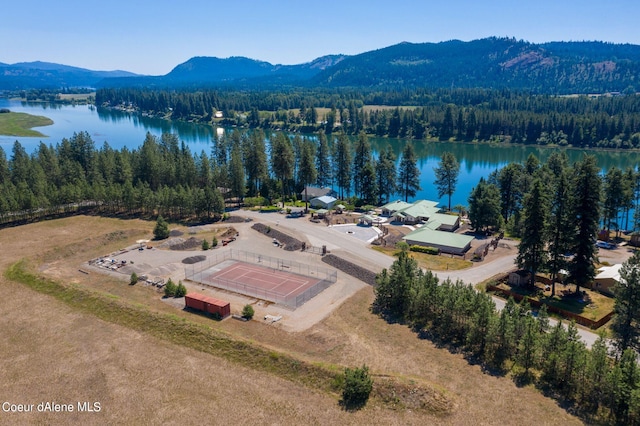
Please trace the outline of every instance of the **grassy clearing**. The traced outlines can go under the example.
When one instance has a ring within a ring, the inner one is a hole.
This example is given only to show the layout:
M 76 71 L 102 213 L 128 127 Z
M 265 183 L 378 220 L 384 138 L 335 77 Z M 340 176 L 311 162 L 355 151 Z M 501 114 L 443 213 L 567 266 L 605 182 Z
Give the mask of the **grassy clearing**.
M 410 257 L 416 260 L 421 268 L 435 271 L 454 270 L 459 270 L 468 268 L 472 266 L 472 262 L 454 257 L 448 257 L 448 255 L 432 255 L 424 253 L 414 252 L 410 252 Z M 377 251 L 395 257 L 398 253 L 398 249 L 391 247 L 372 246 L 372 248 Z
M 201 324 L 197 324 L 177 315 L 169 313 L 154 312 L 137 303 L 128 303 L 118 296 L 108 293 L 91 291 L 80 285 L 63 285 L 54 280 L 42 277 L 30 272 L 26 261 L 21 261 L 10 266 L 5 273 L 6 278 L 19 282 L 38 292 L 55 298 L 72 308 L 97 317 L 102 320 L 144 333 L 180 346 L 189 348 L 216 356 L 251 369 L 266 372 L 298 384 L 330 394 L 337 398 L 339 394 L 343 368 L 337 365 L 324 363 L 320 364 L 301 360 L 284 353 L 263 348 L 257 344 L 232 338 L 222 332 Z M 385 377 L 385 380 L 375 385 L 374 402 L 395 409 L 421 410 L 433 414 L 444 415 L 449 414 L 451 407 L 450 401 L 440 392 L 428 386 L 421 386 L 416 383 L 407 383 L 392 377 Z
M 28 137 L 45 137 L 47 136 L 37 131 L 31 130 L 31 128 L 52 125 L 53 121 L 47 117 L 30 115 L 31 114 L 23 113 L 10 112 L 0 114 L 0 135 Z
M 251 368 L 271 373 L 288 380 L 328 392 L 336 391 L 331 387 L 336 379 L 338 367 L 333 371 L 300 361 L 281 353 L 263 350 L 256 345 L 233 339 L 205 326 L 196 324 L 174 315 L 154 312 L 131 305 L 118 298 L 109 297 L 86 289 L 78 285 L 66 286 L 53 280 L 40 277 L 28 271 L 26 263 L 22 261 L 9 267 L 5 275 L 8 279 L 18 281 L 39 292 L 53 297 L 73 308 L 92 314 L 105 321 L 143 332 L 175 344 L 218 356 Z

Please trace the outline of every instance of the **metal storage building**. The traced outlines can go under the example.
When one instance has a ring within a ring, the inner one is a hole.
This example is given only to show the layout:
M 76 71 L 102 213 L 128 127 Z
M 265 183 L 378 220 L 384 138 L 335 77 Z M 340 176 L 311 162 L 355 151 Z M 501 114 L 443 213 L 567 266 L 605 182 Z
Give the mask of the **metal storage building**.
M 230 315 L 230 303 L 211 297 L 197 293 L 190 293 L 185 296 L 185 303 L 186 307 L 212 314 L 218 314 L 223 318 Z
M 417 245 L 438 248 L 441 252 L 460 255 L 466 253 L 469 249 L 474 237 L 455 233 L 435 230 L 430 229 L 429 226 L 423 226 L 408 234 L 402 238 L 410 245 Z

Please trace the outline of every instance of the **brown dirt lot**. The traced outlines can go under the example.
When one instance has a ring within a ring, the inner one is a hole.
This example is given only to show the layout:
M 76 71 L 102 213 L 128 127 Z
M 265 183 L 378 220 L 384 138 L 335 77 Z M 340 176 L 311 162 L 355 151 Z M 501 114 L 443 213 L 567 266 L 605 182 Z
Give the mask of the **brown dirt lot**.
M 3 362 L 0 366 L 0 402 L 31 404 L 50 401 L 75 404 L 79 401 L 101 402 L 100 413 L 0 413 L 0 424 L 50 423 L 131 424 L 253 423 L 258 424 L 421 424 L 574 424 L 581 423 L 535 389 L 518 387 L 508 378 L 494 377 L 469 364 L 465 359 L 418 338 L 405 326 L 387 323 L 368 312 L 374 291 L 366 286 L 342 303 L 324 320 L 302 332 L 290 332 L 255 321 L 246 323 L 232 320 L 217 322 L 181 311 L 161 300 L 158 293 L 148 287 L 127 285 L 126 279 L 90 272 L 89 276 L 78 271 L 85 261 L 130 245 L 139 239 L 150 238 L 154 223 L 133 220 L 126 221 L 81 216 L 0 230 L 0 242 L 3 252 L 0 262 L 2 270 L 18 260 L 27 258 L 32 266 L 63 282 L 76 284 L 142 306 L 151 311 L 170 313 L 189 321 L 204 323 L 229 335 L 272 350 L 291 354 L 301 360 L 345 366 L 368 365 L 379 380 L 388 376 L 411 379 L 442 392 L 453 404 L 452 414 L 438 417 L 420 410 L 391 409 L 374 401 L 361 411 L 352 413 L 341 410 L 336 397 L 217 357 L 173 344 L 134 330 L 103 321 L 88 313 L 77 311 L 58 300 L 1 277 L 0 320 Z M 246 242 L 250 244 L 263 236 L 248 234 Z

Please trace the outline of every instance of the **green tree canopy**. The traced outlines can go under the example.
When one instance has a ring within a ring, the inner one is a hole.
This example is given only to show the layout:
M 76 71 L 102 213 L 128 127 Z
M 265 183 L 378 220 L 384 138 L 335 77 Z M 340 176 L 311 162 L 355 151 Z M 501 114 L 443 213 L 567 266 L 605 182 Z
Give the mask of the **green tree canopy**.
M 361 368 L 345 369 L 344 378 L 344 385 L 342 397 L 342 402 L 347 409 L 358 409 L 366 405 L 373 387 L 373 380 L 370 376 L 368 367 L 364 364 Z
M 525 197 L 524 204 L 523 232 L 520 244 L 518 246 L 518 255 L 516 261 L 519 267 L 530 271 L 531 275 L 530 285 L 533 286 L 535 282 L 535 276 L 541 266 L 545 265 L 547 260 L 546 241 L 549 216 L 549 203 L 544 186 L 540 178 L 536 178 L 529 194 Z
M 620 270 L 620 279 L 614 288 L 615 300 L 614 309 L 615 315 L 612 322 L 611 329 L 614 335 L 614 340 L 617 348 L 622 354 L 627 348 L 631 348 L 637 351 L 640 349 L 640 252 L 636 251 L 631 258 L 624 262 Z
M 446 194 L 448 197 L 448 211 L 451 211 L 451 197 L 455 191 L 457 183 L 460 167 L 454 155 L 449 152 L 444 152 L 441 157 L 439 164 L 434 169 L 436 177 L 435 183 L 438 193 L 438 197 L 440 198 Z
M 572 214 L 576 222 L 576 231 L 573 246 L 574 256 L 570 265 L 571 275 L 576 285 L 576 292 L 582 287 L 588 284 L 595 276 L 595 268 L 594 264 L 597 259 L 597 249 L 594 243 L 596 240 L 600 221 L 601 181 L 595 157 L 590 155 L 585 155 L 583 159 L 574 165 L 574 199 Z
M 405 144 L 404 150 L 403 149 L 399 166 L 398 179 L 398 186 L 400 192 L 406 201 L 408 201 L 409 197 L 414 197 L 417 191 L 421 189 L 420 184 L 420 171 L 417 165 L 417 159 L 413 145 L 410 141 Z
M 500 212 L 500 199 L 498 189 L 495 185 L 487 183 L 482 177 L 477 186 L 474 187 L 469 198 L 469 218 L 474 228 L 479 232 L 486 232 L 492 228 L 501 228 L 503 221 Z
M 168 238 L 170 234 L 169 233 L 169 229 L 168 224 L 164 219 L 162 216 L 158 216 L 155 227 L 153 232 L 154 234 L 154 239 L 159 240 Z

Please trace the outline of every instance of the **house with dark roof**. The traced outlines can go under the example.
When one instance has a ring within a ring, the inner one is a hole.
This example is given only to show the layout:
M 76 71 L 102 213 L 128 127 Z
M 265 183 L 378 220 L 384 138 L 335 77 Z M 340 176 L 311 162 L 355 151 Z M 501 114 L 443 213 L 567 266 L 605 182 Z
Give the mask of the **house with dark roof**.
M 337 195 L 332 188 L 310 186 L 306 186 L 304 190 L 299 194 L 301 201 L 309 201 L 313 199 L 325 196 L 329 196 L 334 197 Z

